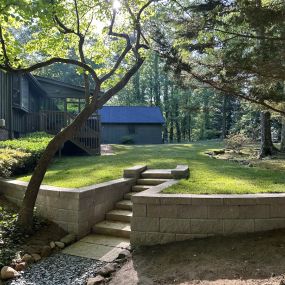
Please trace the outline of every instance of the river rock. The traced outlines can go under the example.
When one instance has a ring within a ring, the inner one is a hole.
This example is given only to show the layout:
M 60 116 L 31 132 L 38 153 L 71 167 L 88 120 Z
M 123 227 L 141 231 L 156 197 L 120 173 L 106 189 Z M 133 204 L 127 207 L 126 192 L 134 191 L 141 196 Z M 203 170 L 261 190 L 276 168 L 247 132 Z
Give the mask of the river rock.
M 108 264 L 102 267 L 98 272 L 98 274 L 103 276 L 106 277 L 111 275 L 111 273 L 113 273 L 116 269 L 116 268 L 115 264 L 111 263 L 109 264 Z
M 87 285 L 98 285 L 105 284 L 105 280 L 103 276 L 99 275 L 95 276 L 97 277 L 88 278 L 87 283 Z
M 20 275 L 17 271 L 12 268 L 8 266 L 4 266 L 1 270 L 1 278 L 2 280 L 6 280 L 9 279 L 14 278 Z
M 24 254 L 22 258 L 22 261 L 25 262 L 30 263 L 28 262 L 33 262 L 33 257 L 29 254 Z
M 31 255 L 36 263 L 37 262 L 40 260 L 41 260 L 41 256 L 39 254 L 35 253 L 33 254 L 31 254 Z
M 41 252 L 41 256 L 44 257 L 48 257 L 51 253 L 51 247 L 47 245 L 45 246 L 43 246 Z
M 65 243 L 63 244 L 68 245 L 74 243 L 76 240 L 76 235 L 74 234 L 69 234 L 65 236 L 61 239 L 60 238 L 60 242 Z
M 19 262 L 21 263 L 17 263 L 15 266 L 15 270 L 18 271 L 23 271 L 26 267 L 27 266 L 26 262 Z
M 50 248 L 53 249 L 56 247 L 55 243 L 56 242 L 52 241 L 50 243 Z
M 66 246 L 65 245 L 63 242 L 57 241 L 56 240 L 55 244 L 57 247 L 62 249 Z

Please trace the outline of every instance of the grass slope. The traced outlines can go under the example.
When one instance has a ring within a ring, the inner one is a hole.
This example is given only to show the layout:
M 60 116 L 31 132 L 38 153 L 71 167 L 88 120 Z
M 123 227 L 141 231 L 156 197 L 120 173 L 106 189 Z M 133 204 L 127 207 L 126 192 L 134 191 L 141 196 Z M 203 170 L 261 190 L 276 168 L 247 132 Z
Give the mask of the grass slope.
M 251 167 L 243 166 L 233 162 L 209 158 L 204 152 L 221 147 L 222 145 L 216 142 L 201 142 L 193 144 L 134 146 L 123 146 L 115 145 L 113 148 L 115 155 L 96 157 L 65 157 L 61 159 L 56 159 L 47 172 L 44 182 L 46 184 L 63 187 L 80 187 L 102 182 L 122 177 L 122 169 L 139 164 L 146 164 L 151 168 L 173 168 L 178 164 L 188 164 L 191 172 L 191 176 L 189 180 L 183 180 L 177 185 L 166 190 L 165 193 L 202 193 L 206 194 L 221 193 L 248 193 L 271 192 L 285 192 L 285 174 L 284 167 L 279 169 L 270 169 L 259 166 L 255 167 Z M 28 181 L 30 176 L 20 177 L 21 180 Z

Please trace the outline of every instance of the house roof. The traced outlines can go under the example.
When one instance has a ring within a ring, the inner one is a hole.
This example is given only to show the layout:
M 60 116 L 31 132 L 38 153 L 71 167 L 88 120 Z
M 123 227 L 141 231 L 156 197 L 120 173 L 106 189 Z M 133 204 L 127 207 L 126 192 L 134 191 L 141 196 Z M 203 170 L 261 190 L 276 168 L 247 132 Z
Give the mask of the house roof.
M 145 123 L 150 124 L 164 124 L 164 119 L 161 111 L 159 107 L 132 106 L 105 106 L 99 110 L 99 114 L 101 117 L 101 123 L 134 123 L 141 124 Z

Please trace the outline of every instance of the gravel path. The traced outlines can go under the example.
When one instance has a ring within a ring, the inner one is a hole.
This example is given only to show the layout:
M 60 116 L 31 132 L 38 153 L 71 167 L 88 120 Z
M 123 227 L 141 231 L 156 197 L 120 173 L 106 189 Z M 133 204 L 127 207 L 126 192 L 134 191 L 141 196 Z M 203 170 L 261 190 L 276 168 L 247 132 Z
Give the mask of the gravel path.
M 22 276 L 14 280 L 10 281 L 5 284 L 10 285 L 82 285 L 86 284 L 86 279 L 89 277 L 93 277 L 96 273 L 105 263 L 100 261 L 91 259 L 68 255 L 67 254 L 57 253 L 36 263 L 29 266 Z

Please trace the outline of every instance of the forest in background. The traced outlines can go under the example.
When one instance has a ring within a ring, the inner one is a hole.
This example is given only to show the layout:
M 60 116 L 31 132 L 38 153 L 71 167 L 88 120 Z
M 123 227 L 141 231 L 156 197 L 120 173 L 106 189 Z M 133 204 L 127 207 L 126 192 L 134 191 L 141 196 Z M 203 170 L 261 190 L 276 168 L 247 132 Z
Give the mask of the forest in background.
M 133 77 L 126 87 L 107 103 L 110 105 L 133 106 L 158 106 L 160 107 L 166 121 L 163 133 L 164 143 L 170 143 L 191 142 L 200 140 L 217 139 L 223 139 L 232 134 L 241 133 L 253 141 L 259 141 L 260 137 L 260 113 L 263 108 L 235 97 L 230 94 L 225 95 L 221 92 L 202 84 L 195 86 L 181 81 L 168 67 L 165 60 L 159 57 L 157 53 L 153 52 L 138 72 Z M 42 69 L 35 74 L 44 76 L 69 83 L 82 86 L 84 83 L 81 75 L 77 73 L 74 68 L 60 65 Z M 271 117 L 272 127 L 272 134 L 274 142 L 280 141 L 282 124 L 280 115 L 273 112 Z

